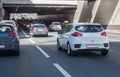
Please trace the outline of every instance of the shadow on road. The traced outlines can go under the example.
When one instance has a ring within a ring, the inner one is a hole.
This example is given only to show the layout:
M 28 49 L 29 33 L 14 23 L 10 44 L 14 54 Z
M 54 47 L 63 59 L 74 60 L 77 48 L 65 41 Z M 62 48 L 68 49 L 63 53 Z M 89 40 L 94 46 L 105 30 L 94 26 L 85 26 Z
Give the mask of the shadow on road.
M 17 55 L 16 55 L 15 51 L 6 50 L 2 50 L 1 52 L 0 50 L 0 57 L 9 56 L 19 56 Z

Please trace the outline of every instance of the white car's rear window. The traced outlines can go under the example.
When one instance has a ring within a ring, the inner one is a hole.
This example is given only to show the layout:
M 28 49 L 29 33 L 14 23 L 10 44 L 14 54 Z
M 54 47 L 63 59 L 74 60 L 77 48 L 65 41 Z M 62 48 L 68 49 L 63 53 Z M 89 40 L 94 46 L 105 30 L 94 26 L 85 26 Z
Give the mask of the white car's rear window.
M 75 30 L 81 32 L 99 32 L 103 31 L 103 27 L 99 25 L 79 25 L 75 27 Z

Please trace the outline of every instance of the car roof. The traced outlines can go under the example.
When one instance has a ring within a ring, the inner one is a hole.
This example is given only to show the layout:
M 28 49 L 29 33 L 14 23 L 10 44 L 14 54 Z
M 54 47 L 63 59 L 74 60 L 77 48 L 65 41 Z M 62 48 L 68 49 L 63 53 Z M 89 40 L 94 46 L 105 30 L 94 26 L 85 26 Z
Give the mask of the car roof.
M 82 23 L 70 23 L 70 24 L 75 26 L 82 25 L 100 25 L 101 27 L 101 24 L 97 23 L 84 23 L 80 22 Z
M 44 25 L 46 24 L 35 23 L 35 24 L 32 25 Z

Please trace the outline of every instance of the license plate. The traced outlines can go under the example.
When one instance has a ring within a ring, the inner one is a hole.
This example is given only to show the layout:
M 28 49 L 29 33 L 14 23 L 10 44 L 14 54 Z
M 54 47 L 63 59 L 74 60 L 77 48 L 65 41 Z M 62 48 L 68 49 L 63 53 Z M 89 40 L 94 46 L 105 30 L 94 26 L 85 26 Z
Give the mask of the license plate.
M 43 31 L 45 30 L 39 29 L 37 30 L 39 31 Z
M 89 48 L 99 48 L 99 44 L 87 44 L 86 47 Z
M 5 46 L 4 45 L 0 45 L 0 48 L 5 48 Z

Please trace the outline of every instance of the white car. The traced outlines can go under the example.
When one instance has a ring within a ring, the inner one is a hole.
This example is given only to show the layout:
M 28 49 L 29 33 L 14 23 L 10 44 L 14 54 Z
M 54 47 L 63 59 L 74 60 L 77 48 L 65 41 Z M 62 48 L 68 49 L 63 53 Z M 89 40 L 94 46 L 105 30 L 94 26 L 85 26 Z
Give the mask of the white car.
M 70 55 L 72 55 L 73 52 L 78 51 L 100 51 L 101 53 L 101 55 L 106 56 L 108 54 L 109 48 L 109 41 L 107 35 L 107 34 L 103 28 L 102 25 L 101 25 L 97 23 L 75 23 L 77 24 L 71 23 L 73 24 L 70 24 L 62 30 L 58 32 L 57 42 L 57 46 L 58 50 L 62 49 L 66 49 L 67 50 L 67 54 Z
M 55 31 L 63 29 L 62 28 L 62 27 L 60 23 L 61 22 L 52 22 L 50 26 L 50 30 L 55 30 Z

